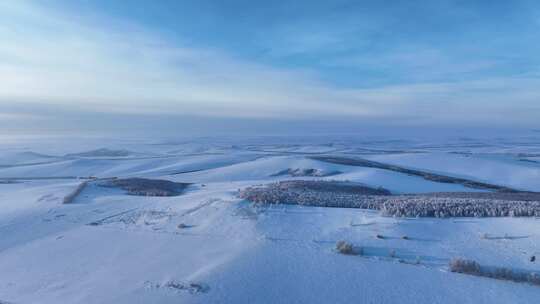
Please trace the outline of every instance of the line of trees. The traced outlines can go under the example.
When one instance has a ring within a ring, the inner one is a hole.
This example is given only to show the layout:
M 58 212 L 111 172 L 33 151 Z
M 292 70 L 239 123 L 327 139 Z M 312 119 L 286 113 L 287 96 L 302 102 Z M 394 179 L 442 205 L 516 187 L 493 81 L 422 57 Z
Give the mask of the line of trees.
M 256 203 L 271 204 L 294 204 L 310 206 L 350 208 L 380 210 L 383 215 L 401 217 L 436 217 L 440 218 L 451 217 L 505 217 L 509 216 L 522 217 L 540 216 L 540 200 L 513 200 L 520 199 L 520 194 L 514 197 L 507 195 L 502 199 L 492 198 L 473 195 L 467 197 L 465 193 L 460 193 L 453 197 L 451 193 L 444 194 L 408 195 L 389 195 L 386 190 L 366 187 L 355 187 L 353 191 L 349 183 L 345 183 L 334 181 L 284 181 L 256 187 L 249 187 L 239 191 L 239 197 Z

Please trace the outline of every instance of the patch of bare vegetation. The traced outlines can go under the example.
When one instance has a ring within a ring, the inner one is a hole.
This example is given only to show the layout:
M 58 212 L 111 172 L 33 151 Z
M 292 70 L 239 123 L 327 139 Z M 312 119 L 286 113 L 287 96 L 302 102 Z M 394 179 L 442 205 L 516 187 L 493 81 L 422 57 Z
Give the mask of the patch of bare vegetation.
M 138 178 L 126 178 L 124 179 L 112 179 L 101 184 L 99 186 L 121 188 L 131 195 L 146 196 L 177 196 L 183 193 L 183 191 L 191 184 L 174 182 L 166 180 Z
M 208 292 L 209 288 L 207 285 L 199 283 L 191 282 L 181 282 L 173 280 L 162 283 L 145 282 L 146 289 L 164 289 L 169 290 L 175 292 L 187 292 L 191 294 L 205 293 Z
M 480 273 L 480 266 L 476 261 L 457 258 L 456 259 L 452 259 L 449 263 L 449 267 L 450 271 L 459 273 L 474 274 Z
M 503 267 L 488 267 L 482 266 L 475 261 L 457 258 L 451 260 L 449 263 L 449 269 L 453 272 L 466 274 L 508 281 L 529 283 L 531 284 L 540 286 L 540 274 L 535 272 L 530 272 Z

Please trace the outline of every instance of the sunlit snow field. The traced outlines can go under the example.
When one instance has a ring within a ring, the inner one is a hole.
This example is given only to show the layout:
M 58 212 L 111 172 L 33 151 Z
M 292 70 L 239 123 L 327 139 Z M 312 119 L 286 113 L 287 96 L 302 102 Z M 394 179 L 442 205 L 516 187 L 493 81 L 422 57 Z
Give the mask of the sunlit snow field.
M 395 303 L 407 301 L 414 303 L 537 303 L 540 298 L 540 286 L 453 273 L 448 270 L 448 260 L 458 257 L 475 260 L 482 264 L 532 272 L 540 271 L 540 262 L 530 259 L 540 255 L 540 220 L 536 218 L 402 218 L 384 217 L 372 210 L 312 207 L 289 205 L 257 205 L 237 198 L 238 189 L 290 179 L 318 179 L 359 182 L 372 187 L 383 187 L 396 194 L 443 192 L 485 191 L 456 184 L 442 183 L 388 170 L 322 162 L 309 157 L 315 155 L 359 157 L 393 165 L 529 191 L 540 191 L 540 138 L 433 141 L 410 140 L 307 138 L 260 138 L 160 140 L 81 139 L 53 138 L 3 138 L 0 144 L 0 303 Z M 191 183 L 181 196 L 153 197 L 129 195 L 124 191 L 91 183 L 69 204 L 63 204 L 63 199 L 88 178 L 114 178 L 139 177 Z M 346 240 L 364 249 L 360 256 L 340 255 L 334 247 L 338 240 Z M 297 168 L 333 172 L 330 176 L 289 176 L 277 173 Z

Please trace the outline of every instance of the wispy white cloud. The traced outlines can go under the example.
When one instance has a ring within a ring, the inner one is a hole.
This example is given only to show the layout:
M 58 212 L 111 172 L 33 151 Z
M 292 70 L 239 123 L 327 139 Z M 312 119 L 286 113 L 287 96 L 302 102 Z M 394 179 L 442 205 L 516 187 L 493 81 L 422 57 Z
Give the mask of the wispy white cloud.
M 28 102 L 77 106 L 81 111 L 116 113 L 170 113 L 226 117 L 258 117 L 313 118 L 328 117 L 350 119 L 372 118 L 395 119 L 418 119 L 421 123 L 456 122 L 488 122 L 499 116 L 509 124 L 516 122 L 534 124 L 540 112 L 537 106 L 540 95 L 540 80 L 536 78 L 493 78 L 480 80 L 389 86 L 365 89 L 336 87 L 320 80 L 315 73 L 299 70 L 279 68 L 240 59 L 219 50 L 186 46 L 144 29 L 105 17 L 86 19 L 45 8 L 26 1 L 7 1 L 0 4 L 0 72 L 0 104 Z M 434 50 L 423 54 L 404 53 L 396 57 L 381 57 L 376 63 L 357 58 L 356 64 L 389 65 L 405 62 L 412 68 L 425 70 L 434 65 L 452 66 L 452 62 Z M 312 35 L 297 43 L 297 52 L 340 42 L 329 35 Z M 480 68 L 473 65 L 456 67 L 457 72 Z M 479 62 L 481 67 L 491 63 Z M 339 64 L 355 64 L 345 61 Z
M 3 21 L 0 26 L 0 39 L 10 42 L 0 45 L 0 96 L 3 100 L 54 103 L 77 103 L 83 107 L 98 108 L 109 111 L 161 112 L 180 111 L 203 114 L 228 115 L 284 115 L 293 110 L 314 114 L 331 113 L 339 114 L 344 113 L 368 114 L 370 110 L 359 105 L 348 105 L 339 92 L 325 86 L 301 71 L 280 70 L 250 62 L 242 61 L 215 50 L 201 49 L 174 45 L 155 35 L 139 32 L 128 26 L 104 28 L 97 23 L 90 25 L 82 24 L 68 16 L 23 2 L 3 3 L 0 17 Z

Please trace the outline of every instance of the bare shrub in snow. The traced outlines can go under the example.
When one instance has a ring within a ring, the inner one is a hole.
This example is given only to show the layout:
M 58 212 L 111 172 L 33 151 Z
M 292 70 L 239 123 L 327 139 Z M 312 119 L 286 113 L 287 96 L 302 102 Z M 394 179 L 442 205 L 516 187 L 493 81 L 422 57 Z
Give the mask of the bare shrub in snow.
M 193 226 L 195 225 L 184 224 L 186 223 L 181 223 L 177 225 L 177 228 L 180 229 L 187 229 L 195 227 Z
M 470 274 L 478 274 L 480 271 L 480 265 L 476 262 L 472 260 L 468 260 L 459 258 L 455 258 L 457 259 L 452 259 L 449 264 L 450 270 L 450 271 L 454 272 Z
M 336 243 L 336 251 L 339 253 L 347 255 L 362 255 L 364 250 L 360 247 L 354 247 L 351 243 L 341 240 Z
M 171 291 L 178 292 L 187 292 L 191 294 L 204 293 L 208 292 L 209 288 L 207 285 L 199 283 L 191 282 L 180 282 L 175 280 L 171 280 L 163 283 L 155 283 L 147 281 L 145 283 L 145 287 L 148 289 L 167 289 Z
M 540 274 L 532 272 L 528 274 L 527 279 L 528 282 L 535 285 L 540 285 Z

